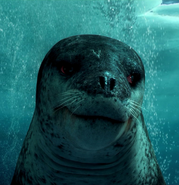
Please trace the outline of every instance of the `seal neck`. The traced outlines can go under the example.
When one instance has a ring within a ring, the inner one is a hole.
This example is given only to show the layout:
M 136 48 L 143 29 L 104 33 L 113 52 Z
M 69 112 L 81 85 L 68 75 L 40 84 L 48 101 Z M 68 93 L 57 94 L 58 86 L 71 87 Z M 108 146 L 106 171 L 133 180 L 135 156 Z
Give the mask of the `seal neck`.
M 132 128 L 126 133 L 122 136 L 113 144 L 105 148 L 98 150 L 85 150 L 77 148 L 73 146 L 66 140 L 62 137 L 56 137 L 56 140 L 49 140 L 50 136 L 44 137 L 44 134 L 40 131 L 36 132 L 36 141 L 34 148 L 34 152 L 41 154 L 41 158 L 37 160 L 38 165 L 43 169 L 43 174 L 48 174 L 53 172 L 53 176 L 58 179 L 57 182 L 61 181 L 59 179 L 71 179 L 69 183 L 74 181 L 74 180 L 82 184 L 85 181 L 89 182 L 92 184 L 111 184 L 113 178 L 115 179 L 123 184 L 136 184 L 139 175 L 141 177 L 145 175 L 140 169 L 142 158 L 145 154 L 145 150 L 148 150 L 149 147 L 146 143 L 147 136 L 143 131 L 141 124 L 135 123 L 137 124 L 132 124 Z M 147 164 L 150 161 L 144 161 L 143 165 Z M 129 178 L 125 178 L 127 175 Z
M 69 145 L 69 143 L 63 141 L 63 145 L 59 146 L 52 145 L 52 143 L 44 142 L 44 138 L 40 137 L 37 139 L 38 143 L 37 149 L 41 155 L 41 160 L 46 164 L 48 171 L 56 171 L 56 176 L 61 179 L 63 175 L 69 176 L 79 179 L 85 179 L 90 176 L 92 180 L 93 179 L 101 179 L 100 183 L 107 177 L 112 179 L 113 176 L 118 176 L 123 173 L 130 174 L 130 173 L 136 164 L 131 159 L 135 157 L 135 161 L 139 161 L 138 158 L 138 151 L 135 150 L 136 140 L 136 133 L 132 134 L 127 134 L 121 138 L 111 146 L 97 151 L 90 151 L 79 149 Z M 122 180 L 122 177 L 118 177 L 119 180 Z

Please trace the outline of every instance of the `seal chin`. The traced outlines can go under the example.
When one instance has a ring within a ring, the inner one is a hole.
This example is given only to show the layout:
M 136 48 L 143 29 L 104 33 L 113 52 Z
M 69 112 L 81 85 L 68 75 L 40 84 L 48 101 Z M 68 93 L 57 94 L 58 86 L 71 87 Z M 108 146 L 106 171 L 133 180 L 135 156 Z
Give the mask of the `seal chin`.
M 125 132 L 128 126 L 129 118 L 125 121 L 117 120 L 107 117 L 103 116 L 99 116 L 95 115 L 96 116 L 82 115 L 72 114 L 70 110 L 68 108 L 64 108 L 64 112 L 65 114 L 63 128 L 66 131 L 62 133 L 66 133 L 65 138 L 69 140 L 74 147 L 79 148 L 85 150 L 99 150 L 105 148 L 109 146 L 118 140 Z

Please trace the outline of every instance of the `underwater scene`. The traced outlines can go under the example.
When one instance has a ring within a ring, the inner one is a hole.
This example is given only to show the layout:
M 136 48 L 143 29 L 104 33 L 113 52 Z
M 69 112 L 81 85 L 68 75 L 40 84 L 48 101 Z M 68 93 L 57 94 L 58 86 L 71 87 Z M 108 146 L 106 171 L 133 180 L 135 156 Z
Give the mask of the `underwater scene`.
M 145 71 L 145 89 L 142 107 L 142 110 L 145 122 L 154 151 L 165 181 L 169 185 L 179 185 L 179 81 L 179 0 L 73 0 L 0 0 L 0 105 L 0 185 L 7 185 L 11 184 L 18 158 L 35 110 L 36 92 L 37 77 L 40 66 L 47 52 L 59 41 L 67 37 L 84 34 L 102 35 L 116 39 L 128 45 L 135 50 L 140 57 L 144 65 Z

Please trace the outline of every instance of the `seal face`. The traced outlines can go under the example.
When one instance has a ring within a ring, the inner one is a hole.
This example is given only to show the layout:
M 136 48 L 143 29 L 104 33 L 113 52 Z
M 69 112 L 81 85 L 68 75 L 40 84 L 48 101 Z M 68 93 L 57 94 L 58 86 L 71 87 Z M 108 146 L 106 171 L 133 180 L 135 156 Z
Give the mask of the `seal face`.
M 145 76 L 144 67 L 140 58 L 134 50 L 125 44 L 115 39 L 97 35 L 77 35 L 62 40 L 52 47 L 45 57 L 41 65 L 38 75 L 36 97 L 36 105 L 33 118 L 18 159 L 13 179 L 11 184 L 27 185 L 30 184 L 47 184 L 60 185 L 64 184 L 83 185 L 87 184 L 98 185 L 121 184 L 154 185 L 165 184 L 164 180 L 156 159 L 148 134 L 144 121 L 141 108 L 144 92 Z

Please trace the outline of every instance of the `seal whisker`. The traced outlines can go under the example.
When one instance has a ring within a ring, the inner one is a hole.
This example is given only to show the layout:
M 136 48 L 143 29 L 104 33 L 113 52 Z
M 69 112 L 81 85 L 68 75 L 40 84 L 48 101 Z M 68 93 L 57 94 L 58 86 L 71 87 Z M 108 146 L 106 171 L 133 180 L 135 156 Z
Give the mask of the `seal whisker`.
M 75 90 L 71 90 L 67 91 L 59 94 L 62 96 L 75 95 L 80 95 L 81 93 L 79 91 Z
M 133 106 L 135 105 L 130 104 L 130 106 L 131 108 L 139 113 L 141 112 L 141 109 L 137 107 Z
M 131 100 L 130 99 L 130 103 L 135 105 L 136 106 L 141 108 L 141 105 L 135 101 Z
M 132 104 L 137 107 L 139 107 L 144 110 L 148 112 L 148 110 L 147 109 L 143 107 L 139 104 L 136 102 L 132 100 L 130 100 L 130 104 Z
M 79 97 L 78 95 L 72 95 L 74 96 L 70 95 L 66 95 L 65 97 L 60 100 L 60 102 L 61 102 L 65 101 L 69 99 L 73 99 Z
M 76 98 L 79 96 L 74 96 L 72 97 L 67 98 L 69 97 L 65 97 L 63 100 L 62 98 L 63 102 L 61 104 L 54 107 L 54 111 L 56 111 L 60 109 L 66 107 L 64 106 L 68 106 L 78 100 Z M 72 100 L 73 100 L 73 101 L 72 102 Z
M 74 113 L 80 106 L 80 105 L 76 107 L 73 111 L 70 116 L 71 117 Z M 83 101 L 85 100 L 83 99 L 77 102 L 77 104 L 79 104 Z
M 66 97 L 64 98 L 60 101 L 61 102 L 57 104 L 54 108 L 55 110 L 58 106 L 59 107 L 65 104 L 74 99 L 74 97 Z
M 130 108 L 131 108 L 135 111 L 138 111 L 136 112 L 141 113 L 142 109 L 141 111 L 141 106 L 137 106 L 132 102 L 130 102 L 130 106 L 129 104 Z
M 138 121 L 139 121 L 137 117 L 136 112 L 135 110 L 131 108 L 130 111 L 131 115 Z
M 136 115 L 140 112 L 137 112 L 138 109 L 131 107 L 131 109 L 135 114 Z M 139 109 L 139 111 L 140 111 L 140 110 Z

